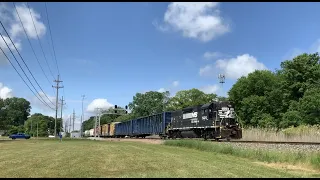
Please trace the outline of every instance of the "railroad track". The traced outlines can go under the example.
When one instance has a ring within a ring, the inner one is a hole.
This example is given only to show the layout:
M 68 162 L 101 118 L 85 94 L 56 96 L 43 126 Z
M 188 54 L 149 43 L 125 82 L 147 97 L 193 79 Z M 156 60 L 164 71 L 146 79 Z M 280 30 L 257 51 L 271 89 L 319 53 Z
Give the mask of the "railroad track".
M 296 142 L 278 141 L 257 141 L 239 140 L 233 140 L 229 141 L 225 140 L 221 140 L 217 142 L 223 143 L 227 142 L 228 143 L 248 143 L 265 144 L 283 144 L 300 145 L 320 145 L 320 142 Z M 142 139 L 149 140 L 165 140 L 158 137 L 147 137 L 145 138 L 106 138 L 109 139 L 135 139 L 144 140 Z M 193 140 L 198 140 L 204 141 L 203 139 L 199 138 L 193 138 Z M 208 141 L 216 142 L 216 141 L 212 139 L 208 139 Z M 184 140 L 192 140 L 191 138 L 184 138 Z M 178 140 L 179 140 L 179 138 L 175 139 Z M 104 138 L 103 136 L 102 138 Z
M 250 143 L 265 144 L 284 144 L 299 145 L 320 145 L 320 142 L 296 142 L 280 141 L 254 141 L 238 140 L 234 140 L 232 141 L 228 141 L 231 143 Z M 228 142 L 226 141 L 220 141 L 223 142 Z

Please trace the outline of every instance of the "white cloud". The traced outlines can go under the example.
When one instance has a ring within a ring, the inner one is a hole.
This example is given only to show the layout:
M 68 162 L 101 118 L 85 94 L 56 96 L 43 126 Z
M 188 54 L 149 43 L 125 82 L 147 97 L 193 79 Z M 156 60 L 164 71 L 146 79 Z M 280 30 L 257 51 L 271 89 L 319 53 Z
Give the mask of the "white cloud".
M 21 43 L 22 39 L 25 39 L 26 37 L 24 32 L 19 18 L 14 7 L 10 7 L 3 3 L 0 3 L 0 17 L 3 22 L 5 27 L 8 27 L 7 30 L 11 38 L 18 50 L 22 49 Z M 23 24 L 29 37 L 34 39 L 38 37 L 34 28 L 33 22 L 31 18 L 29 10 L 25 4 L 20 4 L 16 6 Z M 40 21 L 40 14 L 37 13 L 34 9 L 30 8 L 31 13 L 32 13 L 35 26 L 36 26 L 39 37 L 40 39 L 46 32 L 46 28 L 43 22 Z M 6 33 L 2 30 L 1 32 L 10 49 L 14 50 L 15 53 L 15 49 L 10 40 L 6 35 Z M 0 40 L 0 45 L 4 50 L 7 55 L 8 49 L 5 43 L 1 37 Z M 0 63 L 3 62 L 7 63 L 7 59 L 2 55 L 0 58 Z M 1 52 L 0 52 L 1 55 L 3 53 Z
M 219 86 L 217 85 L 208 85 L 206 86 L 202 87 L 199 89 L 207 94 L 214 93 L 216 94 L 219 89 Z
M 161 93 L 167 91 L 163 88 L 161 88 L 157 91 Z
M 5 99 L 13 97 L 12 89 L 9 88 L 5 86 L 1 83 L 0 84 L 0 97 L 1 99 Z
M 179 86 L 179 81 L 174 81 L 172 84 L 173 87 L 175 87 Z
M 41 16 L 31 8 L 30 9 L 32 16 L 31 18 L 31 16 L 28 7 L 24 4 L 19 5 L 21 6 L 17 6 L 17 10 L 19 13 L 19 15 L 16 13 L 15 9 L 13 9 L 14 19 L 14 23 L 11 24 L 10 32 L 13 37 L 16 37 L 22 34 L 24 34 L 23 29 L 20 22 L 19 16 L 20 17 L 23 24 L 29 37 L 32 38 L 37 38 L 37 32 L 40 38 L 42 36 L 46 33 L 46 28 L 44 24 L 40 20 Z M 37 31 L 35 31 L 34 25 L 35 25 Z
M 170 29 L 177 31 L 181 31 L 184 37 L 186 37 L 201 40 L 199 41 L 205 42 L 209 41 L 219 36 L 228 32 L 229 28 L 220 15 L 220 12 L 218 8 L 219 2 L 174 2 L 169 4 L 164 16 L 164 25 L 154 24 L 158 29 L 167 31 Z
M 221 59 L 216 61 L 215 66 L 211 65 L 208 65 L 203 68 L 200 68 L 199 74 L 202 76 L 213 76 L 211 75 L 217 76 L 217 70 L 220 72 L 224 73 L 226 76 L 226 78 L 235 79 L 242 77 L 240 76 L 245 76 L 250 73 L 255 71 L 256 70 L 262 70 L 267 69 L 265 65 L 257 60 L 256 58 L 248 54 L 245 54 L 238 56 L 235 58 L 225 59 Z
M 90 112 L 95 112 L 95 108 L 100 108 L 105 110 L 110 108 L 114 106 L 114 105 L 108 102 L 107 99 L 96 99 L 92 101 L 87 107 L 87 111 Z
M 15 42 L 11 37 L 12 42 L 13 41 L 14 45 L 13 44 L 12 43 L 9 38 L 10 37 L 5 36 L 2 32 L 1 35 L 2 33 L 3 37 L 4 38 L 0 37 L 0 46 L 4 51 L 8 50 L 8 45 L 10 49 L 14 52 L 15 52 L 15 48 L 16 47 L 18 50 L 21 50 L 21 43 L 19 42 Z M 7 56 L 9 56 L 8 53 Z M 14 48 L 14 46 L 15 45 L 15 46 Z M 2 51 L 1 52 L 2 54 Z
M 223 56 L 223 54 L 219 52 L 205 52 L 203 56 L 205 59 L 210 59 L 219 58 Z

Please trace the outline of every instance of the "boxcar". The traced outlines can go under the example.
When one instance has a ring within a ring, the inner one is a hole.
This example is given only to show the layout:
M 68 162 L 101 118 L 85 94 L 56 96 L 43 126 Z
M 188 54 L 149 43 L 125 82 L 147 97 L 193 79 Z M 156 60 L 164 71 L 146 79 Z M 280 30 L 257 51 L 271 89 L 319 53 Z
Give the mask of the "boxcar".
M 118 123 L 119 125 L 119 122 L 113 122 L 109 124 L 109 127 L 108 136 L 112 137 L 115 136 L 115 127 Z

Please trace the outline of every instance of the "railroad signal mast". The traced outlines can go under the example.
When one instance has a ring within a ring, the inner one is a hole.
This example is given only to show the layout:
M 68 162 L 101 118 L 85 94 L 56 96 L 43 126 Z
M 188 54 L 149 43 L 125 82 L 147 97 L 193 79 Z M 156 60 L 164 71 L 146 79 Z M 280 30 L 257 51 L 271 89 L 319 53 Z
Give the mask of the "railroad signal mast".
M 225 84 L 225 75 L 223 74 L 219 74 L 219 76 L 218 74 L 219 82 L 222 86 L 224 82 Z
M 100 122 L 101 116 L 106 114 L 111 115 L 122 115 L 124 114 L 120 114 L 117 112 L 125 111 L 125 115 L 126 114 L 128 113 L 127 109 L 128 111 L 128 107 L 126 104 L 125 109 L 118 108 L 118 107 L 116 104 L 114 107 L 114 113 L 110 112 L 103 112 L 102 108 L 95 108 L 95 109 L 97 113 L 95 117 L 94 130 L 94 137 L 97 137 L 97 129 L 98 131 L 101 125 Z M 98 137 L 100 137 L 100 131 L 98 134 Z

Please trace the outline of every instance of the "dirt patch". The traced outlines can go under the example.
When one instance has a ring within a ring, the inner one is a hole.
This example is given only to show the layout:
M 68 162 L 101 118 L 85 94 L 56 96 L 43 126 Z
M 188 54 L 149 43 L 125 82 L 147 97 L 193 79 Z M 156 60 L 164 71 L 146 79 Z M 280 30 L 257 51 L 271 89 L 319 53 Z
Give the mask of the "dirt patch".
M 135 142 L 141 142 L 151 144 L 162 144 L 163 142 L 163 140 L 159 139 L 131 139 L 127 138 L 129 139 L 125 138 L 89 138 L 93 140 L 95 140 L 93 139 L 104 141 L 120 141 Z
M 279 168 L 281 169 L 285 169 L 291 171 L 309 173 L 314 173 L 320 175 L 320 171 L 315 170 L 310 168 L 308 168 L 305 166 L 299 165 L 295 165 L 280 163 L 270 163 L 258 162 L 254 162 L 257 164 L 263 165 L 269 167 L 279 169 Z

